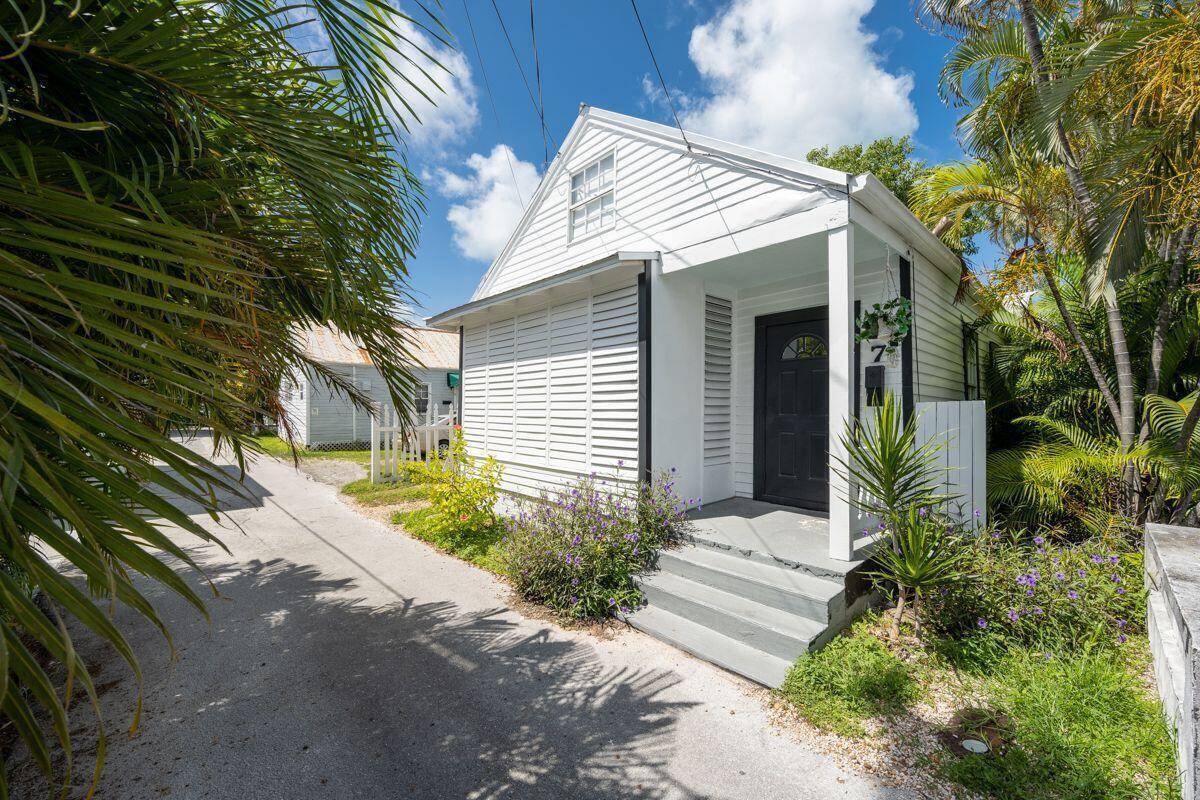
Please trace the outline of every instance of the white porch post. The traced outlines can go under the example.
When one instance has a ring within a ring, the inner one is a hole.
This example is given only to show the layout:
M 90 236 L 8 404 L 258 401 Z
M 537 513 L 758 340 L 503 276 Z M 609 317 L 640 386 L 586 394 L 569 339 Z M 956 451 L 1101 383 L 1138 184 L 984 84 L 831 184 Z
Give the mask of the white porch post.
M 829 552 L 832 559 L 848 561 L 853 559 L 853 533 L 851 521 L 850 486 L 841 473 L 840 462 L 847 461 L 847 452 L 840 442 L 843 432 L 853 413 L 854 363 L 854 261 L 853 232 L 848 224 L 829 230 L 827 236 L 828 264 L 829 370 L 829 433 L 828 444 L 830 456 L 829 491 Z

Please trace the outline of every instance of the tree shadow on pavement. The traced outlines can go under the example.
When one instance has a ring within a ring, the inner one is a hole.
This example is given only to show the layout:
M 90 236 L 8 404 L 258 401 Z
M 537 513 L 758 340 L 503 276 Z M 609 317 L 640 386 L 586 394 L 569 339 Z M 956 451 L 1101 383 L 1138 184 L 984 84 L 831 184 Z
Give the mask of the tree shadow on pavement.
M 126 735 L 137 687 L 114 653 L 76 626 L 77 647 L 97 672 L 109 735 L 107 763 L 97 798 L 141 798 L 527 798 L 698 797 L 666 772 L 677 718 L 691 705 L 665 696 L 679 680 L 672 672 L 654 669 L 612 669 L 602 666 L 589 643 L 566 639 L 544 626 L 532 633 L 503 608 L 469 613 L 448 602 L 419 603 L 403 598 L 382 607 L 364 602 L 354 580 L 325 578 L 316 568 L 282 560 L 236 564 L 203 558 L 217 553 L 212 547 L 195 553 L 222 596 L 211 602 L 211 626 L 175 596 L 156 586 L 146 588 L 174 635 L 178 656 L 172 660 L 154 629 L 126 608 L 118 612 L 118 624 L 127 632 L 145 670 L 145 710 L 139 732 Z M 72 717 L 78 739 L 73 796 L 84 796 L 96 748 L 89 710 L 80 703 Z M 39 796 L 47 788 L 29 762 L 12 764 L 13 797 Z

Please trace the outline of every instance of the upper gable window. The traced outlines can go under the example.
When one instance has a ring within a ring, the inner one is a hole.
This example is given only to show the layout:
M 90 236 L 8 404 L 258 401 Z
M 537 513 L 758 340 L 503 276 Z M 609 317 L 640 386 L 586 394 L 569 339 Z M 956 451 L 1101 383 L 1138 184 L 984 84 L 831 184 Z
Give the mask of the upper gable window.
M 609 227 L 615 220 L 615 153 L 611 152 L 571 175 L 570 208 L 570 234 L 572 239 Z

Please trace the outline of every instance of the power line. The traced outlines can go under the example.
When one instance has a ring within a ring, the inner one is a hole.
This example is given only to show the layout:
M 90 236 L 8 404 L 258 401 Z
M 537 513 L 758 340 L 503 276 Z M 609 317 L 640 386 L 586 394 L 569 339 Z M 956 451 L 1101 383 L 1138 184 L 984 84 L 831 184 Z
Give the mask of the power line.
M 635 0 L 630 0 L 631 5 L 653 64 L 663 90 L 665 98 L 670 108 L 677 127 L 679 129 L 685 145 L 690 152 L 692 147 L 681 124 L 672 98 L 656 58 L 646 30 L 642 20 Z
M 539 114 L 539 119 L 541 123 L 541 130 L 544 140 L 548 137 L 550 142 L 554 142 L 554 139 L 544 124 L 544 114 L 541 114 L 540 108 L 527 77 L 520 59 L 504 21 L 496 0 L 491 0 L 491 4 L 494 10 L 502 31 L 509 47 L 535 111 Z
M 501 141 L 505 139 L 503 128 L 486 71 L 481 51 L 479 47 L 468 5 L 467 0 L 463 0 L 463 6 L 473 44 L 493 114 Z M 514 188 L 523 209 L 525 204 L 512 160 L 512 152 L 510 147 L 505 145 L 505 154 Z
M 537 45 L 534 18 L 534 0 L 530 0 L 529 4 L 530 12 L 530 21 L 531 39 L 534 58 L 538 100 L 538 106 L 543 137 L 544 153 L 543 170 L 548 163 L 548 146 L 546 138 L 546 127 L 544 113 L 544 104 L 540 71 L 540 63 Z

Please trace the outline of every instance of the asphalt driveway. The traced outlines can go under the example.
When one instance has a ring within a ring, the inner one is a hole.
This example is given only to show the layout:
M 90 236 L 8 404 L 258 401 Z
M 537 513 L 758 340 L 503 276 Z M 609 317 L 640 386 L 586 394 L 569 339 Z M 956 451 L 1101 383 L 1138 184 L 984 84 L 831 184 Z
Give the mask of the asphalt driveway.
M 742 681 L 630 629 L 602 639 L 523 616 L 507 607 L 508 589 L 495 578 L 357 514 L 338 499 L 336 490 L 269 458 L 254 465 L 249 475 L 254 501 L 231 500 L 220 533 L 233 555 L 207 545 L 193 551 L 221 595 L 210 603 L 211 624 L 165 590 L 149 590 L 176 638 L 175 660 L 156 631 L 126 610 L 118 613 L 145 670 L 144 716 L 136 736 L 127 735 L 136 687 L 126 667 L 105 648 L 81 635 L 77 645 L 97 672 L 110 733 L 105 774 L 97 798 L 144 798 L 555 798 L 867 798 L 908 796 L 847 771 L 770 724 L 760 695 Z M 14 797 L 45 796 L 33 770 L 14 765 Z M 85 746 L 78 758 L 78 781 L 87 780 L 94 747 Z M 76 728 L 86 740 L 88 711 L 81 703 L 74 712 Z

